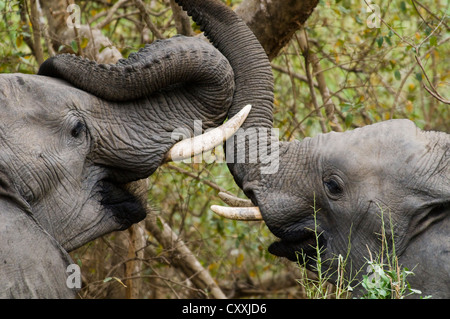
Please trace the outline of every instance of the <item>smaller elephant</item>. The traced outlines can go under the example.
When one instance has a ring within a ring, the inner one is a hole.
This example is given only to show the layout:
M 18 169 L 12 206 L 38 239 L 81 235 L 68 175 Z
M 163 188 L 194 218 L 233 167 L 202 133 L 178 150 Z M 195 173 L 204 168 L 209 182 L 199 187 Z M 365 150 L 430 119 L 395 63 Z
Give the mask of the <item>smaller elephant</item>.
M 302 260 L 302 253 L 306 258 L 307 266 L 312 270 L 316 268 L 317 247 L 321 248 L 322 269 L 330 269 L 334 281 L 338 272 L 337 256 L 348 256 L 346 270 L 347 278 L 360 281 L 364 273 L 366 261 L 372 256 L 395 252 L 400 265 L 414 271 L 414 275 L 407 278 L 411 287 L 420 290 L 423 295 L 435 298 L 450 298 L 450 292 L 450 184 L 450 134 L 443 132 L 424 132 L 409 120 L 392 120 L 378 123 L 342 133 L 323 134 L 301 141 L 279 142 L 279 170 L 273 174 L 261 174 L 256 168 L 248 169 L 249 175 L 238 176 L 236 180 L 243 180 L 243 189 L 256 207 L 237 208 L 213 206 L 212 210 L 225 217 L 243 220 L 264 220 L 271 232 L 280 239 L 269 246 L 269 253 L 297 262 Z M 363 293 L 360 286 L 355 291 L 356 296 Z M 383 246 L 382 232 L 389 246 Z M 318 242 L 315 234 L 320 234 Z M 354 276 L 359 269 L 358 276 Z

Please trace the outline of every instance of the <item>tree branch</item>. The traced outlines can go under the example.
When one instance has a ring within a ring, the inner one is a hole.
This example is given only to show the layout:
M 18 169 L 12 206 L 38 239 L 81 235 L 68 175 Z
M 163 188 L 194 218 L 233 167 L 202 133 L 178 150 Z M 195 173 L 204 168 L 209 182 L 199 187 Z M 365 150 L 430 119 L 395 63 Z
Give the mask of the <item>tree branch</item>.
M 312 63 L 313 54 L 310 50 L 304 29 L 298 37 L 295 35 L 299 46 L 305 61 L 305 70 L 311 95 L 311 97 L 317 116 L 318 116 L 320 125 L 323 133 L 327 133 L 328 131 L 325 124 L 325 120 L 320 110 L 314 88 L 312 76 L 310 66 Z
M 43 49 L 41 43 L 40 27 L 39 18 L 39 14 L 37 6 L 37 1 L 35 0 L 30 0 L 30 21 L 32 25 L 33 31 L 34 54 L 39 65 L 41 65 L 44 61 L 43 53 Z
M 153 34 L 157 39 L 164 39 L 164 37 L 156 27 L 151 20 L 150 17 L 149 13 L 146 8 L 144 3 L 140 0 L 134 0 L 134 2 L 136 6 L 140 11 L 142 16 L 148 27 Z
M 194 33 L 191 27 L 190 20 L 188 16 L 185 11 L 182 10 L 180 6 L 176 4 L 174 0 L 170 0 L 170 5 L 172 9 L 173 17 L 175 21 L 175 26 L 178 34 L 181 34 L 187 36 L 192 36 L 195 34 Z
M 169 225 L 162 220 L 162 218 L 150 213 L 146 220 L 146 227 L 151 233 L 165 249 L 174 250 L 176 253 L 177 257 L 173 260 L 177 267 L 181 269 L 183 272 L 199 289 L 208 291 L 214 299 L 226 299 L 225 295 L 206 269 L 204 268 L 185 244 L 172 230 Z
M 120 7 L 122 7 L 125 3 L 129 1 L 130 0 L 119 0 L 109 9 L 105 18 L 105 19 L 100 22 L 96 27 L 97 29 L 101 29 L 112 21 L 114 15 Z
M 295 0 L 244 0 L 235 11 L 247 24 L 256 36 L 264 48 L 270 60 L 276 57 L 281 49 L 289 42 L 293 35 L 301 26 L 312 13 L 319 0 L 305 0 L 301 1 Z

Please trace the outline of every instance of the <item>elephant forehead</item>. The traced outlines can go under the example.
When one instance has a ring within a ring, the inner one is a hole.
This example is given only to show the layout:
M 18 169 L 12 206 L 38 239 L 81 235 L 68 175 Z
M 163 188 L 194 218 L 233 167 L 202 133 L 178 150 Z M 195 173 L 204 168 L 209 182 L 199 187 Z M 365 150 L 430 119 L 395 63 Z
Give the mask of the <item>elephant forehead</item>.
M 392 120 L 371 125 L 343 133 L 332 133 L 321 136 L 320 150 L 323 151 L 323 160 L 331 165 L 336 166 L 345 171 L 351 171 L 352 173 L 373 171 L 378 167 L 385 172 L 394 170 L 403 169 L 411 162 L 416 162 L 412 159 L 418 159 L 428 152 L 427 147 L 428 142 L 419 134 L 420 130 L 410 120 Z
M 0 126 L 2 130 L 9 131 L 19 127 L 36 123 L 48 125 L 57 124 L 67 115 L 71 108 L 78 104 L 79 97 L 73 94 L 74 88 L 69 86 L 61 81 L 41 76 L 20 74 L 6 74 L 0 76 L 0 111 L 2 115 L 0 118 Z
M 0 77 L 0 108 L 2 112 L 17 113 L 30 112 L 28 111 L 43 109 L 53 111 L 68 103 L 66 101 L 71 99 L 75 96 L 79 96 L 85 93 L 76 89 L 69 85 L 64 81 L 47 77 L 34 75 L 20 74 L 2 74 Z

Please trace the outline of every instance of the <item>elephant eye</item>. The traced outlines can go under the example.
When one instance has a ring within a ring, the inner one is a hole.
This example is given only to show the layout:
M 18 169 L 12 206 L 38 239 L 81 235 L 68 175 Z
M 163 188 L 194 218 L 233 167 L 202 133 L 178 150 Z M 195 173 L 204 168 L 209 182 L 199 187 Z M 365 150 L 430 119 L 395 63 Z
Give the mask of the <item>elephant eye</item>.
M 343 193 L 343 189 L 339 182 L 334 179 L 327 179 L 329 180 L 324 180 L 324 184 L 326 188 L 331 195 L 339 195 Z
M 81 133 L 85 130 L 85 124 L 80 121 L 78 121 L 72 129 L 71 132 L 71 136 L 75 138 L 76 138 L 80 137 Z

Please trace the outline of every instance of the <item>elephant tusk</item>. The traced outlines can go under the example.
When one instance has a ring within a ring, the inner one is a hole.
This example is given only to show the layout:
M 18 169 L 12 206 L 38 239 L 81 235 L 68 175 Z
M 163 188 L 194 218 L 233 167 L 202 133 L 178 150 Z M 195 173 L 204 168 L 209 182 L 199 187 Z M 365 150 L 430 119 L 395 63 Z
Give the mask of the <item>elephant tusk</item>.
M 221 216 L 229 219 L 245 221 L 259 221 L 263 220 L 261 213 L 258 207 L 227 207 L 215 205 L 212 205 L 211 208 L 212 211 Z
M 223 192 L 219 192 L 218 195 L 220 199 L 228 205 L 232 207 L 252 207 L 254 206 L 251 200 L 246 199 L 242 199 L 230 194 Z
M 236 133 L 247 117 L 251 109 L 251 105 L 246 105 L 246 106 L 234 116 L 222 125 L 212 130 L 201 135 L 196 136 L 189 139 L 185 139 L 175 144 L 166 154 L 164 162 L 177 161 L 188 159 L 194 156 L 210 150 L 222 144 L 229 138 Z

